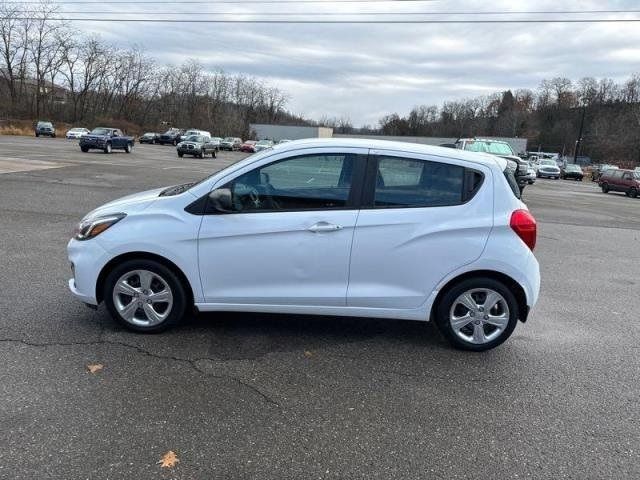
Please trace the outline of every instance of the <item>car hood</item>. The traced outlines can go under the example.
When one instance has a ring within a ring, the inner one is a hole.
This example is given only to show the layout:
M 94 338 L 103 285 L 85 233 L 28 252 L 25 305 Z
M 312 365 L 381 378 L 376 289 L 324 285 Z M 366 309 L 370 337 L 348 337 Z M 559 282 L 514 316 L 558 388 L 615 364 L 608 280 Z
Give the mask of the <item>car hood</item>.
M 128 213 L 140 211 L 146 208 L 154 202 L 158 198 L 160 194 L 167 187 L 163 187 L 126 196 L 107 203 L 97 208 L 90 212 L 84 217 L 85 219 L 100 216 L 118 213 Z

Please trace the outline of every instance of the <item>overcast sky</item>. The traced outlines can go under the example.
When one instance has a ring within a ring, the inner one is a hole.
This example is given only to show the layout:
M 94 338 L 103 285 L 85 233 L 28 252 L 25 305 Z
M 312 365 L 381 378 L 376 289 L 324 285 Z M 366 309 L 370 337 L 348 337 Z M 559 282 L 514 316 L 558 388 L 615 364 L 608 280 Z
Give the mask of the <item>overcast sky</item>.
M 640 70 L 640 23 L 586 24 L 367 25 L 223 24 L 156 24 L 78 23 L 80 30 L 97 32 L 106 40 L 121 44 L 138 44 L 160 62 L 178 64 L 190 57 L 198 60 L 208 69 L 220 68 L 229 73 L 244 73 L 259 77 L 290 94 L 288 109 L 309 118 L 348 116 L 355 125 L 376 124 L 381 116 L 394 112 L 405 114 L 417 104 L 440 104 L 444 101 L 518 88 L 536 88 L 542 79 L 562 75 L 576 80 L 583 76 L 610 77 L 620 82 Z M 239 12 L 228 19 L 251 18 L 250 12 L 348 13 L 353 12 L 415 12 L 640 9 L 638 0 L 603 1 L 567 0 L 496 0 L 491 2 L 467 0 L 436 0 L 419 2 L 267 4 L 169 5 L 103 5 L 105 9 L 149 12 L 146 17 L 160 17 L 160 11 L 196 18 L 226 18 L 220 15 L 206 16 L 203 12 Z M 639 14 L 562 15 L 562 18 L 640 18 Z M 472 18 L 552 18 L 560 15 L 494 16 Z M 447 19 L 464 18 L 457 14 L 430 18 Z M 66 10 L 78 10 L 78 6 L 65 6 Z

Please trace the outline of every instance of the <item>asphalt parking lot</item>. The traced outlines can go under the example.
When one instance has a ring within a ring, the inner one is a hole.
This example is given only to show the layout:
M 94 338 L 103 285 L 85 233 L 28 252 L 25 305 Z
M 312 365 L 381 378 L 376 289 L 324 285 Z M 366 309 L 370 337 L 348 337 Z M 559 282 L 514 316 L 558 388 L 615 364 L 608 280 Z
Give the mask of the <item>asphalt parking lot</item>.
M 525 199 L 540 223 L 537 252 L 543 279 L 540 301 L 526 324 L 519 324 L 511 339 L 495 350 L 480 355 L 452 350 L 431 324 L 383 320 L 229 313 L 200 315 L 163 335 L 135 335 L 114 324 L 103 307 L 93 312 L 72 298 L 65 285 L 70 275 L 65 248 L 75 223 L 88 211 L 107 201 L 140 190 L 198 179 L 242 157 L 239 153 L 223 153 L 216 159 L 178 159 L 172 146 L 137 145 L 132 154 L 81 153 L 76 143 L 60 139 L 0 137 L 0 354 L 0 479 L 57 478 L 299 479 L 536 478 L 640 478 L 640 329 L 638 325 L 640 202 L 620 194 L 603 194 L 590 182 L 540 180 L 525 191 Z M 171 449 L 181 461 L 172 469 L 162 469 L 157 460 Z M 87 373 L 88 363 L 105 366 L 95 374 Z

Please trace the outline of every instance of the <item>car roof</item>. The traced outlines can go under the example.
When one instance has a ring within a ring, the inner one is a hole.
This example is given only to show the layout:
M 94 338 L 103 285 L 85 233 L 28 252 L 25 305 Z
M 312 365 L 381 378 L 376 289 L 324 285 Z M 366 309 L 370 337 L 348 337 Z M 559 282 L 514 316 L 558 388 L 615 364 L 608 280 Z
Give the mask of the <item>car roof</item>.
M 403 152 L 435 156 L 466 161 L 489 166 L 497 166 L 502 169 L 506 168 L 507 162 L 506 160 L 498 156 L 486 153 L 474 152 L 431 145 L 384 140 L 370 139 L 346 138 L 310 138 L 312 139 L 295 140 L 281 144 L 276 144 L 273 148 L 281 152 L 306 148 L 338 147 L 349 148 L 365 148 L 375 150 L 399 151 Z

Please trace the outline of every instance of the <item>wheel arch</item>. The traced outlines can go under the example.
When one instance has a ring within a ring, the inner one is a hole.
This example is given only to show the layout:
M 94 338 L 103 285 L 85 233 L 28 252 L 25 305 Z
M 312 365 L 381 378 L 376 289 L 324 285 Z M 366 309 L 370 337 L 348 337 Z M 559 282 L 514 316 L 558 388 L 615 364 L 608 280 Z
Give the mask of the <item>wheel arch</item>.
M 115 257 L 108 262 L 101 270 L 96 283 L 96 299 L 99 304 L 104 300 L 103 296 L 104 284 L 109 273 L 118 265 L 126 261 L 133 260 L 153 260 L 163 265 L 171 270 L 181 281 L 187 294 L 187 305 L 194 305 L 194 295 L 191 284 L 187 277 L 177 265 L 163 256 L 143 251 L 128 252 Z
M 471 278 L 482 277 L 487 277 L 505 284 L 513 293 L 518 304 L 519 316 L 519 321 L 526 322 L 529 311 L 526 294 L 524 289 L 518 282 L 508 275 L 501 272 L 490 270 L 475 270 L 463 273 L 449 280 L 439 291 L 431 307 L 430 319 L 433 320 L 438 305 L 445 294 L 458 283 Z

